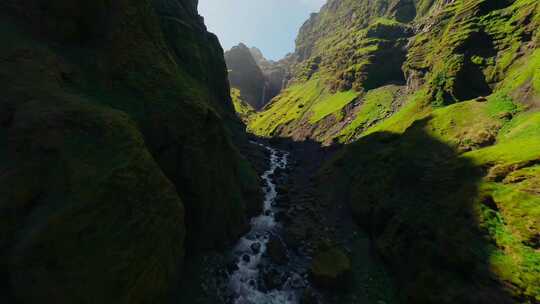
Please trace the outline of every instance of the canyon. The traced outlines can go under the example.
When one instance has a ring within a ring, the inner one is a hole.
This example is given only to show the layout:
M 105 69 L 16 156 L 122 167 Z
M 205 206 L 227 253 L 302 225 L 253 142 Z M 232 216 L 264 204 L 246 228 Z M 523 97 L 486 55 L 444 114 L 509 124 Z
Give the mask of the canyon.
M 0 271 L 0 302 L 9 304 L 58 303 L 233 303 L 237 304 L 452 303 L 540 303 L 540 4 L 535 0 L 330 0 L 299 29 L 295 51 L 279 61 L 267 60 L 259 49 L 241 44 L 224 52 L 217 37 L 208 31 L 194 0 L 134 0 L 112 1 L 52 0 L 7 0 L 0 2 L 0 84 Z

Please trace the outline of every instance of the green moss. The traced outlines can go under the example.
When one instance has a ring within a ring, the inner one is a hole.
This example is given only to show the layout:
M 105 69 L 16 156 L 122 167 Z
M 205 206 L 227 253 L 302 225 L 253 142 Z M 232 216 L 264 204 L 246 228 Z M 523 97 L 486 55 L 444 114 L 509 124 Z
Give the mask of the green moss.
M 233 104 L 235 111 L 242 120 L 247 123 L 249 121 L 250 117 L 251 116 L 255 114 L 255 111 L 252 106 L 247 103 L 242 97 L 240 92 L 238 89 L 232 88 L 231 91 L 231 96 Z
M 478 215 L 480 227 L 485 230 L 497 245 L 497 249 L 491 254 L 489 261 L 493 271 L 503 280 L 512 282 L 521 288 L 525 296 L 538 300 L 540 296 L 540 285 L 538 279 L 540 272 L 540 256 L 531 246 L 536 236 L 535 232 L 531 228 L 539 225 L 540 211 L 540 199 L 538 195 L 530 195 L 530 189 L 536 188 L 540 185 L 538 180 L 539 166 L 512 172 L 508 179 L 519 177 L 518 183 L 486 183 L 482 185 L 484 193 L 490 193 L 497 207 L 497 211 L 487 207 L 480 202 L 478 206 Z
M 321 287 L 339 289 L 345 289 L 349 288 L 351 276 L 351 260 L 340 248 L 332 248 L 331 249 L 327 249 L 320 252 L 314 256 L 310 270 L 313 282 Z
M 354 119 L 340 132 L 340 141 L 349 142 L 362 132 L 383 120 L 392 114 L 392 105 L 396 97 L 396 93 L 400 88 L 397 86 L 386 86 L 368 92 L 361 101 L 362 104 Z
M 0 245 L 0 271 L 10 302 L 35 303 L 39 302 L 70 303 L 94 302 L 141 303 L 166 302 L 174 284 L 181 275 L 184 252 L 224 246 L 243 232 L 247 224 L 247 215 L 260 209 L 257 175 L 231 141 L 231 132 L 240 142 L 243 135 L 225 127 L 240 123 L 235 117 L 230 100 L 222 51 L 215 37 L 206 33 L 195 11 L 169 9 L 167 17 L 159 15 L 157 6 L 180 4 L 175 1 L 125 1 L 107 8 L 107 16 L 98 19 L 92 7 L 100 8 L 104 1 L 84 5 L 79 2 L 53 1 L 37 9 L 30 7 L 33 1 L 13 5 L 9 0 L 0 20 L 0 35 L 5 43 L 0 46 L 0 74 L 5 102 L 0 103 L 0 164 L 5 171 L 0 188 L 1 224 Z M 81 27 L 80 22 L 103 20 L 92 24 L 104 31 Z M 31 20 L 40 20 L 40 30 L 33 29 Z M 53 31 L 56 25 L 63 27 L 57 38 Z M 12 14 L 19 18 L 16 23 L 3 14 Z M 21 23 L 28 24 L 24 31 L 16 30 Z
M 9 127 L 12 138 L 11 145 L 20 152 L 7 154 L 11 176 L 3 176 L 0 205 L 13 213 L 3 215 L 2 223 L 13 223 L 2 243 L 12 250 L 9 262 L 9 274 L 20 278 L 9 287 L 16 298 L 32 303 L 48 298 L 58 303 L 87 301 L 89 293 L 97 301 L 115 301 L 127 303 L 144 303 L 157 299 L 165 299 L 177 274 L 176 268 L 180 267 L 184 249 L 184 213 L 182 203 L 173 185 L 164 175 L 144 144 L 142 136 L 127 115 L 92 105 L 76 96 L 42 93 L 39 100 L 25 102 L 20 100 L 22 96 L 10 91 L 18 115 Z M 65 289 L 61 296 L 51 293 L 60 283 Z M 133 242 L 132 235 L 137 235 L 138 242 Z M 32 282 L 31 289 L 23 282 Z M 48 156 L 38 152 L 48 150 Z M 66 283 L 65 277 L 73 278 Z
M 416 120 L 420 119 L 429 115 L 431 108 L 430 106 L 426 105 L 426 92 L 422 90 L 409 97 L 409 99 L 401 109 L 389 118 L 378 125 L 366 130 L 365 135 L 377 132 L 391 132 L 402 133 Z
M 257 114 L 249 124 L 248 129 L 255 134 L 265 136 L 272 135 L 276 128 L 289 122 L 294 120 L 298 120 L 308 114 L 310 106 L 319 100 L 323 94 L 324 88 L 322 79 L 315 77 L 305 83 L 299 84 L 295 84 L 288 88 L 277 97 L 276 97 L 272 103 L 267 106 L 263 112 Z
M 337 115 L 342 108 L 350 103 L 356 99 L 359 93 L 352 91 L 347 91 L 345 92 L 338 92 L 334 94 L 325 93 L 321 96 L 318 99 L 312 107 L 311 110 L 313 113 L 310 118 L 310 123 L 315 123 L 327 116 L 331 114 Z

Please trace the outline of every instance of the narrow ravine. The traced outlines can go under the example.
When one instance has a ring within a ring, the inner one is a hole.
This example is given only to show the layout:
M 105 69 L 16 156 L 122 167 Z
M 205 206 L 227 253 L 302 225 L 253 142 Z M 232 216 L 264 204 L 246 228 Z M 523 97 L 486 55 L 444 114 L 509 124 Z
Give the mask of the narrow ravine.
M 237 261 L 236 268 L 229 276 L 229 286 L 233 291 L 235 304 L 243 304 L 298 303 L 298 291 L 293 281 L 299 279 L 292 275 L 284 281 L 282 286 L 276 286 L 272 289 L 265 281 L 263 275 L 263 269 L 268 267 L 269 261 L 266 255 L 269 242 L 273 237 L 279 237 L 280 224 L 276 220 L 276 215 L 278 211 L 276 200 L 278 196 L 277 181 L 277 171 L 287 169 L 289 153 L 260 143 L 252 143 L 264 147 L 270 154 L 269 160 L 270 164 L 269 169 L 262 174 L 264 197 L 264 206 L 263 213 L 251 220 L 251 230 L 241 238 L 232 251 Z
M 201 284 L 193 282 L 202 287 L 202 293 L 186 288 L 183 292 L 188 294 L 192 292 L 202 299 L 196 303 L 252 304 L 355 304 L 395 303 L 384 293 L 391 293 L 392 288 L 387 279 L 381 263 L 374 257 L 368 236 L 354 231 L 360 231 L 354 223 L 346 206 L 336 203 L 329 204 L 319 194 L 314 178 L 324 160 L 332 155 L 333 149 L 321 148 L 318 143 L 312 142 L 293 143 L 286 141 L 273 140 L 272 145 L 265 140 L 251 141 L 257 150 L 258 157 L 265 160 L 258 163 L 264 197 L 262 213 L 251 219 L 249 231 L 239 239 L 228 252 L 211 254 L 205 260 L 205 269 Z M 338 281 L 334 283 L 343 286 L 338 289 L 318 285 L 311 270 L 317 253 L 334 247 L 342 249 L 351 259 L 352 266 L 350 272 L 352 281 Z

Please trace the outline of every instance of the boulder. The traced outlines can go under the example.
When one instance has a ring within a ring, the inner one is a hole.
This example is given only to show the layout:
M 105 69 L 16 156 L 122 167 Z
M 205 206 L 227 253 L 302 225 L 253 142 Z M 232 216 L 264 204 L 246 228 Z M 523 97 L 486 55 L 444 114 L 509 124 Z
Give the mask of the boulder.
M 263 279 L 265 284 L 265 287 L 269 290 L 277 289 L 281 287 L 285 282 L 285 278 L 282 274 L 282 273 L 275 269 L 272 269 L 264 271 L 263 275 Z
M 333 248 L 331 249 L 324 250 L 315 255 L 314 259 L 313 259 L 310 271 L 312 281 L 317 287 L 332 289 L 344 289 L 348 287 L 351 275 L 351 262 L 349 257 L 344 252 L 344 251 L 338 248 Z
M 285 246 L 281 240 L 277 237 L 273 236 L 269 241 L 267 245 L 267 252 L 266 250 L 267 255 L 271 260 L 274 263 L 279 265 L 283 265 L 287 263 L 288 261 L 287 250 Z
M 254 254 L 258 254 L 260 252 L 261 248 L 261 244 L 257 242 L 258 243 L 253 243 L 250 247 L 250 248 Z
M 309 287 L 303 291 L 302 296 L 300 302 L 302 304 L 316 304 L 320 303 L 319 298 L 318 298 L 316 293 L 313 288 Z

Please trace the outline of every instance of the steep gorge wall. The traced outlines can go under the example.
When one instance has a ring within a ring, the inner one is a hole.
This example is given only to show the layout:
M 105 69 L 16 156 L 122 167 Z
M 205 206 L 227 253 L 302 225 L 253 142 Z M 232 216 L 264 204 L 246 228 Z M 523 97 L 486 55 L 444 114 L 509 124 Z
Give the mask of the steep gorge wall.
M 1 3 L 0 30 L 0 80 L 3 89 L 0 101 L 0 224 L 3 231 L 0 238 L 0 302 L 12 303 L 165 303 L 180 277 L 184 253 L 194 254 L 200 250 L 222 246 L 234 240 L 247 226 L 248 216 L 260 208 L 257 176 L 231 141 L 231 133 L 241 140 L 241 125 L 233 111 L 222 50 L 215 36 L 207 31 L 196 10 L 197 1 L 185 0 L 63 1 L 8 0 Z
M 255 134 L 305 140 L 313 139 L 325 144 L 338 142 L 345 146 L 320 173 L 321 196 L 327 196 L 328 201 L 348 201 L 356 219 L 373 237 L 378 251 L 392 268 L 399 283 L 402 300 L 407 303 L 535 303 L 540 301 L 540 275 L 538 245 L 540 210 L 539 180 L 540 138 L 539 128 L 540 76 L 540 5 L 534 0 L 376 1 L 329 0 L 319 14 L 313 14 L 300 31 L 290 85 L 261 112 L 250 116 L 249 129 Z
M 228 69 L 229 69 L 229 81 L 232 87 L 237 89 L 240 93 L 245 101 L 252 107 L 257 110 L 261 109 L 265 104 L 266 79 L 261 69 L 253 57 L 248 47 L 241 43 L 225 53 L 225 57 Z
M 225 57 L 229 72 L 229 81 L 232 88 L 238 90 L 241 97 L 251 107 L 256 110 L 261 110 L 274 97 L 279 94 L 285 85 L 288 79 L 288 63 L 284 60 L 277 62 L 266 60 L 259 49 L 253 47 L 249 48 L 241 42 L 240 44 L 225 52 Z

